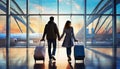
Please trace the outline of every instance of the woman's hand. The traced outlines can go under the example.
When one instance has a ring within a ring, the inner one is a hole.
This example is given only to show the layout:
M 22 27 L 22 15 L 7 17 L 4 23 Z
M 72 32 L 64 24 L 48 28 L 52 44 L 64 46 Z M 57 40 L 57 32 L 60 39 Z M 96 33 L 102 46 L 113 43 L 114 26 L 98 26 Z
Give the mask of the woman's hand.
M 79 41 L 75 39 L 75 42 L 77 42 Z

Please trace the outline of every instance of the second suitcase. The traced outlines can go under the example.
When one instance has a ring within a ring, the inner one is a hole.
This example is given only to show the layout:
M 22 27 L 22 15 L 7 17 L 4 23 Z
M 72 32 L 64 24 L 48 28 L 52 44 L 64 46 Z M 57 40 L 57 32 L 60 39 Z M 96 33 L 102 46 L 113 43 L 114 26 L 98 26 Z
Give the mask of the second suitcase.
M 84 45 L 75 45 L 74 50 L 74 55 L 75 61 L 78 60 L 84 60 L 85 56 Z
M 36 60 L 43 60 L 44 62 L 45 58 L 45 46 L 43 45 L 44 46 L 40 45 L 38 47 L 37 45 L 34 51 L 34 59 L 36 63 Z

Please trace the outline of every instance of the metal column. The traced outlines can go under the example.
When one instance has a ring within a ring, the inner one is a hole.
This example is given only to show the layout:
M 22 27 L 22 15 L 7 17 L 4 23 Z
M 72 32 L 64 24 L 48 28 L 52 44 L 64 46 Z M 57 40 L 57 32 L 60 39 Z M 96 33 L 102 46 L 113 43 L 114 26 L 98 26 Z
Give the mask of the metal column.
M 86 0 L 84 0 L 84 32 L 85 36 L 84 39 L 85 37 L 84 42 L 86 48 L 86 35 L 87 37 L 86 32 Z
M 114 69 L 116 69 L 116 56 L 117 50 L 117 46 L 116 37 L 117 39 L 116 35 L 117 31 L 116 33 L 117 28 L 116 30 L 117 26 L 116 28 L 116 0 L 112 0 L 113 2 L 112 1 L 113 5 L 113 14 L 112 18 L 113 22 L 112 21 L 113 29 L 113 50 L 112 48 L 113 52 L 113 58 L 114 58 L 113 63 L 114 67 L 113 65 Z
M 27 59 L 29 59 L 28 55 L 29 57 L 28 51 L 29 53 L 28 49 L 29 43 L 29 6 L 28 8 L 29 4 L 29 0 L 27 0 L 26 5 L 27 5 L 26 10 L 26 26 L 27 24 L 26 29 L 26 38 L 27 36 L 26 41 L 27 39 L 26 43 L 27 41 L 26 46 L 26 57 L 27 69 L 29 69 L 29 60 Z
M 6 12 L 7 10 L 6 15 L 6 69 L 9 69 L 9 53 L 10 41 L 10 0 L 7 0 L 6 4 L 6 6 L 7 4 L 6 9 L 7 7 Z

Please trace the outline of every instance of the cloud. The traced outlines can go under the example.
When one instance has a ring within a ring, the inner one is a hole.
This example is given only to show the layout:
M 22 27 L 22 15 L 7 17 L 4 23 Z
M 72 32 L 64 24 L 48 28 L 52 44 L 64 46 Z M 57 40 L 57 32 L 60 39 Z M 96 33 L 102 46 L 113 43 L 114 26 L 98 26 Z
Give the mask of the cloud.
M 39 5 L 35 4 L 35 6 L 34 4 L 35 8 L 41 11 L 44 11 L 45 9 L 46 8 Z
M 64 0 L 59 0 L 59 2 L 62 2 Z
M 80 5 L 78 4 L 74 1 L 73 0 L 73 4 L 76 9 L 79 10 L 81 9 Z
M 60 3 L 67 5 L 71 5 L 71 1 L 69 0 L 59 0 L 59 4 Z
M 69 1 L 65 3 L 68 5 L 72 5 L 71 4 Z
M 56 9 L 55 8 L 57 7 L 53 8 L 52 6 L 48 6 L 44 7 L 46 6 L 42 6 L 35 4 L 34 3 L 34 8 L 35 6 L 34 10 L 35 8 L 34 13 L 35 13 L 39 12 L 45 14 L 43 13 L 47 14 L 46 13 L 48 14 L 51 13 L 54 14 L 52 13 L 57 13 Z M 33 11 L 32 10 L 32 12 L 33 12 Z M 48 12 L 48 11 L 49 11 L 50 12 Z
M 62 1 L 64 0 L 59 0 L 60 3 L 64 3 L 69 6 L 73 6 L 73 8 L 77 9 L 75 10 L 80 10 L 81 8 L 79 4 L 74 0 L 70 1 L 71 0 Z M 72 5 L 71 3 L 72 1 Z

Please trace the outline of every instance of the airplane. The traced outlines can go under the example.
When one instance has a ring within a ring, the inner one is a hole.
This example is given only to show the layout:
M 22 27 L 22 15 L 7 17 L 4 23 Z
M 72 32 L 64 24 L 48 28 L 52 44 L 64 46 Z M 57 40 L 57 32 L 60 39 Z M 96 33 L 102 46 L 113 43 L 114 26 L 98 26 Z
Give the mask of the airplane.
M 10 34 L 10 46 L 17 46 L 20 45 L 18 46 L 22 45 L 26 45 L 27 39 L 26 35 L 28 34 L 25 33 L 20 33 L 16 34 Z M 28 41 L 29 39 L 29 44 L 31 45 L 35 45 L 39 43 L 41 38 L 42 38 L 42 33 L 30 33 L 29 36 Z M 0 47 L 2 47 L 6 45 L 6 34 L 0 33 Z

